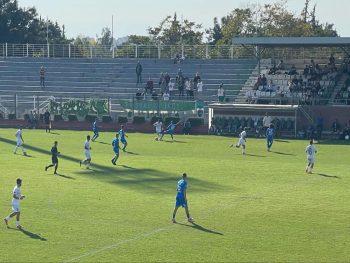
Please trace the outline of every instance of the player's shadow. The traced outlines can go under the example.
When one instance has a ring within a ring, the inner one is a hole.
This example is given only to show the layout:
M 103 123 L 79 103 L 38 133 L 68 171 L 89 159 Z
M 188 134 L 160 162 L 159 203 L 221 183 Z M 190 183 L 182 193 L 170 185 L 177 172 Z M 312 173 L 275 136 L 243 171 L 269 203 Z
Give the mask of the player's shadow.
M 244 155 L 249 156 L 262 158 L 266 158 L 267 157 L 262 155 L 252 154 L 247 153 Z
M 139 155 L 139 154 L 134 152 L 128 151 L 123 152 L 126 154 L 135 155 Z
M 136 168 L 125 165 L 116 165 L 127 169 L 136 169 Z
M 277 142 L 290 143 L 289 141 L 280 139 L 276 139 L 273 141 Z
M 111 145 L 111 144 L 104 142 L 98 141 L 96 142 L 104 145 Z
M 13 227 L 9 227 L 7 228 L 13 230 L 18 231 L 31 238 L 37 240 L 43 241 L 47 241 L 47 239 L 43 237 L 38 234 L 32 232 L 28 230 L 21 228 L 23 229 L 11 228 Z
M 58 173 L 56 175 L 63 178 L 72 180 L 76 180 L 76 178 L 66 175 Z
M 56 132 L 51 132 L 48 134 L 59 135 L 61 134 Z
M 221 235 L 225 235 L 222 233 L 214 230 L 208 229 L 194 222 L 191 222 L 191 225 L 187 224 L 179 223 L 175 223 L 182 226 L 188 227 L 201 231 L 212 234 Z
M 183 144 L 188 142 L 176 140 L 171 141 L 173 140 L 163 140 L 164 142 L 171 143 L 180 143 Z
M 329 178 L 340 179 L 340 177 L 334 175 L 330 175 L 322 173 L 318 173 L 318 175 L 324 177 Z
M 271 151 L 272 153 L 282 155 L 293 156 L 297 156 L 294 154 L 286 153 L 275 151 Z

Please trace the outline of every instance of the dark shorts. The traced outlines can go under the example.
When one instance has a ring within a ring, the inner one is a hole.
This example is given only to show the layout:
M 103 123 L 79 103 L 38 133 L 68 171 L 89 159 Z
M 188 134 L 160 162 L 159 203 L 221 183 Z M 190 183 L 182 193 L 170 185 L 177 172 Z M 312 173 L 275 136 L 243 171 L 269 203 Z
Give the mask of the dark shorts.
M 52 157 L 52 164 L 58 164 L 58 158 L 56 157 Z

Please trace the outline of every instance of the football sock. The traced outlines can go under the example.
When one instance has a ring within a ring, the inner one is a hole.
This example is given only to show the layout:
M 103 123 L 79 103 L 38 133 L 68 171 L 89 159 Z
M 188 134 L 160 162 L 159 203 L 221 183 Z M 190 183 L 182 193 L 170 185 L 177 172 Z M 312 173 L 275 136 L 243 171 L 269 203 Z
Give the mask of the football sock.
M 10 216 L 7 216 L 5 219 L 8 221 L 9 219 L 10 221 Z
M 18 221 L 16 221 L 16 226 L 20 225 L 20 222 Z

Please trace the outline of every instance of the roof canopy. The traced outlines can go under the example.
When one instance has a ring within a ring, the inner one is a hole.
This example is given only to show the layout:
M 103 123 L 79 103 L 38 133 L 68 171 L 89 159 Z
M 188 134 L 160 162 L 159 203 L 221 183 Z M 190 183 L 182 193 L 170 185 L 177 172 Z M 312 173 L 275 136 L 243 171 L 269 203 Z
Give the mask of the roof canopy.
M 350 47 L 350 37 L 236 37 L 232 39 L 232 44 L 241 45 L 251 45 L 265 47 L 309 47 Z

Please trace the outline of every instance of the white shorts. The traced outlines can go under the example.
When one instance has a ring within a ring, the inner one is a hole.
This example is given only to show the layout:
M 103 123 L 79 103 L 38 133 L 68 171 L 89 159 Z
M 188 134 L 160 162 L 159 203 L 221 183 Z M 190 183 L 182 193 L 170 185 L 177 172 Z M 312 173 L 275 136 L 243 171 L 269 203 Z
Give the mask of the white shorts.
M 85 158 L 87 159 L 91 159 L 90 151 L 87 151 L 86 149 L 85 154 Z
M 156 129 L 156 133 L 158 134 L 162 133 L 162 130 L 161 129 L 157 130 L 159 129 Z
M 308 163 L 313 164 L 314 164 L 315 160 L 315 158 L 311 156 L 308 156 L 307 159 Z
M 240 145 L 245 146 L 245 140 L 241 138 L 240 138 L 237 145 L 242 146 Z
M 12 210 L 15 212 L 20 212 L 20 207 L 19 203 L 12 203 Z
M 22 146 L 23 142 L 22 140 L 17 140 L 16 143 L 17 147 L 18 147 Z

